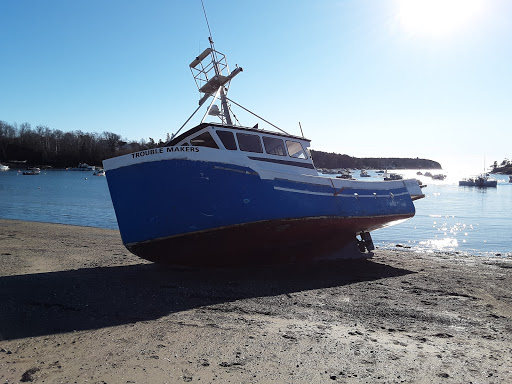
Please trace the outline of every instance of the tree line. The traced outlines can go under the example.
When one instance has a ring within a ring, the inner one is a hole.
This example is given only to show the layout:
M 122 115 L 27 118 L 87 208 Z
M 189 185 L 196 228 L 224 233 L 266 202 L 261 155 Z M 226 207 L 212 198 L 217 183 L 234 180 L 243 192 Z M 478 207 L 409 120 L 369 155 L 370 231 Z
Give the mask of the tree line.
M 92 133 L 78 131 L 65 132 L 58 130 L 53 130 L 46 126 L 40 124 L 33 129 L 29 123 L 17 124 L 9 124 L 0 120 L 0 162 L 9 162 L 26 161 L 27 165 L 51 166 L 58 168 L 73 167 L 80 163 L 86 163 L 90 165 L 101 166 L 103 160 L 109 158 L 136 151 L 146 150 L 166 145 L 161 139 L 156 142 L 153 138 L 143 139 L 138 142 L 125 140 L 118 134 L 112 132 Z M 441 165 L 437 162 L 425 159 L 383 158 L 358 158 L 343 154 L 330 153 L 312 150 L 312 156 L 316 167 L 333 169 L 344 168 L 359 169 L 363 168 L 372 169 L 440 169 Z
M 511 161 L 507 158 L 505 158 L 499 165 L 497 161 L 494 161 L 493 165 L 490 167 L 494 170 L 491 171 L 494 173 L 499 173 L 512 175 L 512 161 Z
M 71 167 L 81 163 L 92 165 L 101 166 L 104 159 L 135 151 L 153 148 L 166 145 L 161 139 L 157 142 L 151 138 L 147 141 L 143 139 L 139 142 L 122 139 L 120 135 L 112 132 L 94 133 L 83 132 L 79 130 L 70 132 L 64 132 L 60 130 L 53 130 L 46 126 L 40 124 L 33 129 L 29 123 L 17 124 L 9 124 L 0 120 L 0 162 L 15 162 L 25 161 L 29 165 L 46 165 L 54 167 Z

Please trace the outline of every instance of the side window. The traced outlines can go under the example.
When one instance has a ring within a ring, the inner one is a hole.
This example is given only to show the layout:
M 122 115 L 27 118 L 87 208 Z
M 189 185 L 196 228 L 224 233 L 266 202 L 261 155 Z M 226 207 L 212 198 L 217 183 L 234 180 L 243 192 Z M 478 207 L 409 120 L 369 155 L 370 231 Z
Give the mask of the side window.
M 190 144 L 193 146 L 198 146 L 214 148 L 218 149 L 218 146 L 213 138 L 208 131 L 203 133 L 191 139 L 190 140 Z
M 237 137 L 240 149 L 240 150 L 245 151 L 259 153 L 263 153 L 260 137 L 257 135 L 247 134 L 241 133 L 237 133 Z
M 237 150 L 237 147 L 233 132 L 217 130 L 216 132 L 219 138 L 224 146 L 227 150 Z
M 307 156 L 300 142 L 293 141 L 289 141 L 287 140 L 286 142 L 288 150 L 290 157 L 302 159 L 306 159 L 308 157 Z
M 263 136 L 263 141 L 266 153 L 274 155 L 286 156 L 286 153 L 283 140 L 281 139 Z

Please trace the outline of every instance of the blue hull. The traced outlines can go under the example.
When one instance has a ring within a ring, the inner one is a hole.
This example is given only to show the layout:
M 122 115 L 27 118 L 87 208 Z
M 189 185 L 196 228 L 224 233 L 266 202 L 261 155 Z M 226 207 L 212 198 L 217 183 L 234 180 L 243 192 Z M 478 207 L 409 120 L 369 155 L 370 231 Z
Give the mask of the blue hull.
M 250 168 L 213 162 L 172 159 L 168 160 L 140 163 L 107 171 L 107 179 L 123 242 L 133 253 L 150 260 L 165 261 L 170 263 L 199 265 L 204 263 L 204 256 L 196 253 L 213 248 L 220 252 L 231 253 L 235 236 L 241 245 L 259 235 L 258 245 L 276 241 L 288 247 L 294 244 L 306 244 L 331 239 L 335 242 L 354 238 L 356 233 L 378 229 L 398 220 L 413 217 L 415 209 L 411 198 L 405 187 L 388 190 L 355 189 L 336 191 L 332 186 L 278 179 L 264 180 Z M 281 231 L 280 238 L 271 238 L 276 231 Z M 226 256 L 227 263 L 231 256 Z

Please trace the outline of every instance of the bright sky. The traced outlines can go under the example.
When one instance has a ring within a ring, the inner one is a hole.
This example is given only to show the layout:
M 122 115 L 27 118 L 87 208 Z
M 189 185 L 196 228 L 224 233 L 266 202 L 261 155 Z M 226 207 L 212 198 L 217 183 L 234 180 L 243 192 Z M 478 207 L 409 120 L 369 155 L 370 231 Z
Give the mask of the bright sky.
M 231 68 L 237 64 L 245 69 L 232 83 L 229 94 L 232 99 L 291 133 L 300 134 L 299 120 L 314 149 L 365 157 L 420 157 L 440 161 L 445 167 L 458 157 L 473 162 L 480 172 L 485 157 L 488 165 L 512 156 L 512 0 L 338 0 L 304 1 L 265 0 L 242 2 L 204 0 L 216 48 L 226 55 Z M 0 119 L 9 123 L 29 123 L 34 127 L 40 124 L 63 131 L 114 132 L 129 140 L 165 139 L 167 133 L 174 133 L 198 106 L 199 94 L 187 65 L 208 46 L 208 33 L 200 0 L 177 1 L 165 0 L 0 0 Z M 237 113 L 243 125 L 253 126 L 258 120 Z

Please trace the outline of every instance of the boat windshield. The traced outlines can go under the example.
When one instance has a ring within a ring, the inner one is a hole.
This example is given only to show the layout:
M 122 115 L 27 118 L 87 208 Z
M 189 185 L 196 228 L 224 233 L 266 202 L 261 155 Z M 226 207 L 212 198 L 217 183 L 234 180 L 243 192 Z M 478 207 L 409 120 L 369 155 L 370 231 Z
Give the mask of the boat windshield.
M 304 150 L 301 144 L 301 143 L 294 141 L 287 140 L 286 142 L 288 150 L 290 156 L 294 158 L 305 159 L 307 158 L 306 152 Z
M 243 133 L 238 133 L 236 134 L 240 148 L 240 150 L 250 152 L 259 153 L 263 153 L 260 136 L 256 135 Z
M 219 138 L 224 146 L 227 150 L 238 150 L 237 146 L 236 141 L 232 132 L 228 131 L 217 130 L 216 133 Z
M 193 146 L 198 146 L 214 148 L 218 149 L 219 148 L 217 144 L 209 132 L 205 132 L 191 139 L 190 140 L 190 144 Z
M 263 137 L 263 141 L 265 148 L 266 153 L 269 154 L 276 155 L 285 156 L 287 155 L 285 150 L 284 143 L 282 139 L 264 136 Z

